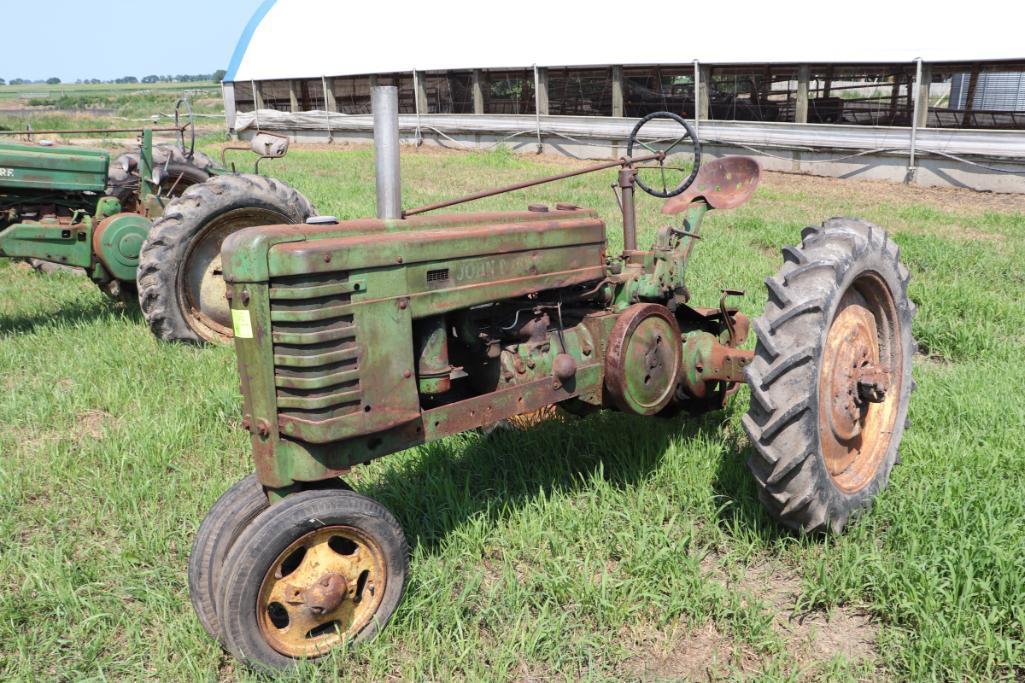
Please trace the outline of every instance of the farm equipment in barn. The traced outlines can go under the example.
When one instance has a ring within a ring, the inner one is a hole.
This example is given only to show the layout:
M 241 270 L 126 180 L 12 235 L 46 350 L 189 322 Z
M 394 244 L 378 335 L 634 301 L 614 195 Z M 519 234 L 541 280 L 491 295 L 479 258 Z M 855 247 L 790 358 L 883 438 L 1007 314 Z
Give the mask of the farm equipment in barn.
M 742 382 L 751 388 L 751 407 L 743 421 L 754 447 L 749 466 L 769 515 L 798 532 L 838 531 L 884 487 L 897 456 L 910 397 L 913 305 L 907 297 L 908 272 L 884 230 L 858 219 L 833 219 L 803 232 L 801 245 L 783 249 L 784 265 L 768 283 L 764 315 L 751 322 L 723 297 L 712 307 L 693 306 L 684 277 L 706 213 L 745 203 L 758 186 L 759 166 L 747 157 L 726 157 L 702 163 L 699 140 L 684 119 L 662 111 L 645 117 L 633 129 L 624 159 L 379 218 L 312 226 L 266 226 L 239 231 L 224 242 L 223 256 L 244 398 L 244 426 L 250 433 L 256 471 L 225 493 L 210 510 L 197 535 L 189 563 L 190 597 L 204 627 L 240 660 L 256 668 L 275 669 L 376 634 L 399 604 L 407 574 L 407 545 L 400 525 L 384 506 L 349 489 L 340 478 L 358 463 L 558 404 L 575 413 L 609 408 L 648 417 L 719 410 Z M 606 227 L 595 211 L 570 204 L 532 205 L 525 211 L 428 215 L 433 209 L 604 169 L 616 169 L 624 247 L 621 254 L 608 254 Z M 664 199 L 665 224 L 645 249 L 636 244 L 635 188 Z M 379 207 L 397 204 L 397 156 L 389 163 L 386 117 L 374 122 L 380 141 L 378 160 Z M 668 153 L 688 140 L 693 147 L 693 164 L 674 187 L 666 181 Z M 672 144 L 652 144 L 647 125 L 653 123 Z M 742 348 L 750 327 L 758 337 L 754 351 Z M 683 126 L 676 135 L 665 135 L 666 121 Z
M 172 128 L 122 132 L 140 132 L 140 151 L 121 155 L 111 165 L 108 152 L 74 147 L 47 147 L 30 144 L 0 144 L 0 257 L 27 259 L 40 269 L 48 263 L 84 271 L 103 291 L 118 299 L 136 299 L 155 334 L 164 340 L 215 341 L 230 338 L 231 330 L 219 260 L 220 245 L 226 235 L 245 227 L 270 223 L 301 223 L 316 213 L 308 201 L 292 189 L 258 175 L 236 174 L 218 165 L 195 149 L 195 132 L 191 120 Z M 287 152 L 287 138 L 263 134 L 254 139 L 252 149 L 261 158 L 281 157 Z M 153 145 L 154 130 L 175 131 L 178 145 Z M 43 131 L 57 133 L 95 132 L 91 131 Z

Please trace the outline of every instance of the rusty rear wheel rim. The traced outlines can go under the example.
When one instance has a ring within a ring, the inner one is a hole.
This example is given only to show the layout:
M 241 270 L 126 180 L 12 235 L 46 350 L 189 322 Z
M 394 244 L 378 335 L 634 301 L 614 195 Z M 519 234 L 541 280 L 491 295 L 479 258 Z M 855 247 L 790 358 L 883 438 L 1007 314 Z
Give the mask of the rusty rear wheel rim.
M 903 390 L 903 356 L 898 318 L 892 294 L 883 279 L 875 273 L 864 273 L 855 280 L 841 299 L 826 336 L 818 381 L 818 432 L 824 463 L 834 484 L 845 493 L 853 493 L 862 489 L 873 480 L 891 445 L 894 426 Z
M 246 227 L 290 222 L 287 216 L 272 210 L 255 208 L 246 208 L 229 211 L 209 221 L 193 239 L 186 253 L 178 280 L 178 296 L 183 316 L 188 324 L 200 337 L 209 341 L 215 341 L 232 336 L 230 307 L 226 298 L 226 285 L 224 280 L 220 253 L 223 242 L 229 235 Z
M 278 555 L 266 573 L 258 594 L 257 621 L 267 643 L 281 654 L 292 657 L 308 657 L 320 655 L 354 637 L 371 622 L 382 602 L 388 577 L 383 553 L 380 546 L 362 530 L 350 526 L 336 525 L 321 528 L 301 536 Z

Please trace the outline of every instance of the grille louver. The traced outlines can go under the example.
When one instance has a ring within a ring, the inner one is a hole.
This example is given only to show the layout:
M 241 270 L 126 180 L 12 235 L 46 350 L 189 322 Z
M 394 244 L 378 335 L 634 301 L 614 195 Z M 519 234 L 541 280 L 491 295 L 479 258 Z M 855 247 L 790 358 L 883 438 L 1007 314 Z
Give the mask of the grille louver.
M 270 303 L 276 391 L 279 414 L 301 420 L 319 422 L 358 411 L 362 398 L 360 383 L 357 331 L 351 312 L 351 293 L 360 289 L 359 283 L 350 282 L 345 273 L 327 273 L 275 278 L 270 283 Z

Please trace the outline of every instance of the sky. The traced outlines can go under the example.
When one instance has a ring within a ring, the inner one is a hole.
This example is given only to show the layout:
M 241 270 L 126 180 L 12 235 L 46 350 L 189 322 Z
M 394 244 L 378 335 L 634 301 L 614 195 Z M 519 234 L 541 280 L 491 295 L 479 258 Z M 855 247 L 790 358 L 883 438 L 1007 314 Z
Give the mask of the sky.
M 66 82 L 90 78 L 107 80 L 129 75 L 141 78 L 150 74 L 203 74 L 226 68 L 242 31 L 262 0 L 175 0 L 171 3 L 148 0 L 104 0 L 98 3 L 79 0 L 3 1 L 3 49 L 0 58 L 0 78 L 44 79 L 55 76 Z

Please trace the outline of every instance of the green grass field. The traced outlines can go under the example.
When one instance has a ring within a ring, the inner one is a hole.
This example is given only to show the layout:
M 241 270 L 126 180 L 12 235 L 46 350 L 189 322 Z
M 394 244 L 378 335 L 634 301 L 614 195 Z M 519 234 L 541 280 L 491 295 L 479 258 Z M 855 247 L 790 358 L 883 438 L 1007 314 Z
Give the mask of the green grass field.
M 664 421 L 606 413 L 579 420 L 552 420 L 530 430 L 464 435 L 380 460 L 353 473 L 350 484 L 393 509 L 412 545 L 411 580 L 394 620 L 375 642 L 298 670 L 286 679 L 531 680 L 980 680 L 1025 678 L 1025 363 L 1025 200 L 961 192 L 770 174 L 749 205 L 709 216 L 688 275 L 696 304 L 713 306 L 723 286 L 747 290 L 743 311 L 758 316 L 765 299 L 763 280 L 781 265 L 780 247 L 798 242 L 801 227 L 835 215 L 858 215 L 890 228 L 913 275 L 911 293 L 920 310 L 913 329 L 921 347 L 902 461 L 876 505 L 840 538 L 802 538 L 783 532 L 762 513 L 744 463 L 750 448 L 739 422 L 749 400 L 743 390 L 723 412 L 690 421 Z M 164 345 L 153 340 L 136 309 L 112 305 L 83 277 L 38 274 L 19 264 L 0 263 L 0 587 L 0 676 L 3 680 L 252 679 L 205 636 L 188 603 L 185 566 L 193 534 L 213 500 L 251 468 L 232 349 Z M 507 153 L 457 154 L 410 150 L 402 159 L 406 206 L 566 168 L 570 162 L 519 158 Z M 264 169 L 298 187 L 325 213 L 347 218 L 373 213 L 373 164 L 369 149 L 297 149 Z M 571 201 L 600 210 L 616 248 L 621 244 L 609 172 L 477 203 L 473 208 L 521 208 L 529 201 Z M 639 199 L 642 242 L 650 242 L 660 221 L 656 199 Z
M 189 83 L 120 84 L 33 84 L 0 86 L 0 131 L 23 131 L 29 123 L 36 130 L 75 130 L 105 128 L 123 128 L 142 125 L 152 125 L 151 116 L 161 115 L 160 127 L 172 125 L 175 102 L 185 94 L 189 96 L 198 126 L 223 130 L 223 106 L 219 84 L 199 82 Z M 85 133 L 85 137 L 114 140 L 124 138 L 124 134 L 106 135 Z M 14 138 L 0 135 L 0 141 Z

